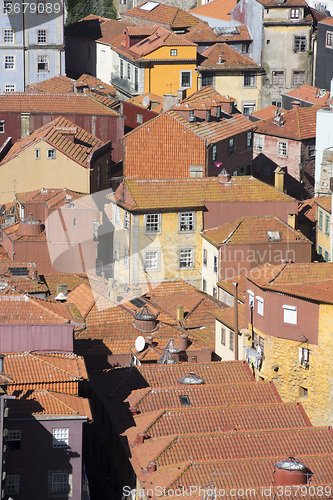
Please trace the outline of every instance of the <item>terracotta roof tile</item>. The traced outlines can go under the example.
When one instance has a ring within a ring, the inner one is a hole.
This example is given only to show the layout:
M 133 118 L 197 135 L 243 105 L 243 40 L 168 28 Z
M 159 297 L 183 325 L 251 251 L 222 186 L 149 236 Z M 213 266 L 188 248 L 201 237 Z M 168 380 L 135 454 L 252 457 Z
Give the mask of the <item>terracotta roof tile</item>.
M 320 21 L 321 23 L 329 25 L 333 25 L 333 17 L 332 17 L 329 16 L 325 18 Z
M 267 7 L 274 7 L 278 8 L 295 7 L 297 6 L 302 7 L 308 7 L 308 5 L 305 0 L 287 0 L 284 4 L 280 4 L 274 0 L 256 0 L 260 3 L 266 8 Z
M 330 96 L 330 92 L 308 85 L 304 85 L 285 93 L 286 96 L 291 97 L 297 100 L 309 103 L 316 105 L 321 105 L 321 106 L 325 105 L 328 100 Z
M 116 89 L 111 85 L 104 82 L 98 78 L 94 76 L 86 74 L 83 74 L 78 77 L 76 81 L 79 83 L 82 82 L 88 84 L 91 89 L 96 89 L 99 93 L 107 95 L 115 95 L 116 93 Z
M 314 200 L 317 205 L 322 208 L 329 213 L 331 213 L 332 207 L 332 195 L 328 196 L 325 196 L 315 197 Z
M 238 52 L 237 50 L 225 43 L 216 43 L 201 53 L 201 57 L 204 58 L 199 64 L 198 69 L 212 69 L 220 72 L 234 70 L 242 70 L 240 71 L 251 69 L 253 70 L 262 68 L 254 60 L 247 56 Z
M 141 20 L 153 21 L 157 23 L 169 24 L 173 29 L 189 27 L 200 23 L 201 21 L 189 13 L 177 7 L 157 3 L 156 7 L 149 11 L 141 8 L 148 2 L 145 2 L 137 7 L 132 8 L 121 14 L 121 18 L 127 21 L 128 20 L 136 22 L 136 19 Z
M 298 221 L 299 223 L 306 222 L 314 223 L 316 221 L 317 209 L 317 205 L 314 199 L 315 198 L 312 198 L 299 203 L 298 210 Z
M 272 118 L 258 121 L 255 124 L 257 128 L 255 133 L 293 139 L 294 140 L 303 140 L 313 138 L 316 136 L 316 115 L 320 105 L 316 105 L 309 107 L 301 107 L 283 112 L 283 126 L 280 126 L 275 123 Z
M 266 217 L 243 217 L 232 222 L 220 226 L 216 228 L 209 229 L 202 232 L 203 237 L 212 244 L 218 247 L 228 244 L 270 243 L 275 244 L 268 237 L 268 231 L 278 231 L 280 237 L 279 242 L 311 242 L 299 231 L 295 230 L 286 223 L 277 217 L 271 216 Z
M 230 21 L 230 12 L 237 4 L 237 0 L 214 0 L 195 8 L 189 10 L 190 14 L 201 16 L 219 19 L 219 20 Z
M 267 107 L 259 110 L 254 111 L 251 115 L 252 116 L 261 120 L 273 118 L 277 113 L 278 109 L 284 113 L 287 111 L 282 108 L 278 108 L 277 106 L 271 105 Z
M 68 93 L 73 92 L 73 84 L 74 80 L 63 75 L 59 75 L 48 79 L 28 85 L 27 88 L 27 92 L 36 91 L 40 92 L 55 93 Z
M 123 191 L 123 186 L 121 185 L 116 192 L 116 199 L 119 205 L 122 205 L 132 211 L 139 211 L 163 209 L 171 208 L 176 209 L 194 207 L 200 208 L 204 207 L 205 202 L 214 202 L 212 201 L 227 203 L 233 201 L 245 202 L 264 201 L 282 201 L 293 200 L 290 197 L 276 190 L 272 187 L 252 177 L 248 176 L 242 177 L 238 176 L 233 178 L 226 184 L 220 183 L 217 177 L 194 179 L 196 178 L 162 179 L 127 179 L 124 181 L 125 187 L 125 202 L 120 201 Z
M 87 196 L 86 193 L 80 193 L 70 190 L 66 188 L 62 189 L 53 189 L 44 188 L 30 192 L 20 193 L 16 194 L 16 198 L 23 206 L 27 203 L 46 203 L 48 207 L 53 207 L 53 199 L 56 198 L 58 200 L 59 194 L 62 199 L 63 204 L 68 201 L 68 197 L 71 197 L 71 200 L 74 200 L 83 196 Z M 59 205 L 59 200 L 56 204 Z
M 241 274 L 241 275 L 219 281 L 217 284 L 220 288 L 224 290 L 228 293 L 232 295 L 234 294 L 234 288 L 233 284 L 234 282 L 238 282 L 238 299 L 244 302 L 246 295 L 247 286 L 245 274 Z
M 148 108 L 152 111 L 159 113 L 163 111 L 163 98 L 154 94 L 148 92 L 141 95 L 135 96 L 128 99 L 125 101 L 128 103 L 134 104 L 134 105 L 142 107 L 146 109 Z M 144 96 L 148 96 L 150 102 L 147 106 L 143 106 L 143 99 L 146 97 Z
M 228 307 L 228 308 L 212 313 L 213 316 L 221 322 L 226 325 L 233 330 L 235 326 L 234 323 L 234 307 Z M 246 326 L 245 315 L 245 304 L 238 304 L 238 327 L 240 330 Z
M 193 42 L 198 44 L 203 43 L 220 42 L 224 42 L 251 41 L 251 37 L 246 26 L 242 25 L 230 27 L 219 27 L 213 28 L 208 25 L 204 22 L 196 26 L 190 28 L 188 32 L 182 35 L 185 39 Z
M 14 400 L 9 401 L 9 417 L 20 416 L 41 416 L 45 417 L 62 416 L 79 417 L 84 416 L 91 420 L 92 418 L 88 399 L 78 397 L 74 395 L 57 393 L 44 389 L 39 390 L 23 392 Z

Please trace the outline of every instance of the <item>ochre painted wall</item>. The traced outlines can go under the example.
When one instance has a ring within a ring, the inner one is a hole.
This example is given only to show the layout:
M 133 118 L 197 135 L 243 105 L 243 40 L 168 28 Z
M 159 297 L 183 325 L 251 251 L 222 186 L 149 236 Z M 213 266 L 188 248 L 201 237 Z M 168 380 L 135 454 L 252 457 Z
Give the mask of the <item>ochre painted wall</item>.
M 255 111 L 260 109 L 260 94 L 262 86 L 262 75 L 256 75 L 256 81 L 255 86 L 251 87 L 244 87 L 244 77 L 242 74 L 234 75 L 220 75 L 215 75 L 215 90 L 216 90 L 223 95 L 228 95 L 236 99 L 238 109 L 243 113 L 243 104 L 249 104 L 254 103 L 255 107 Z

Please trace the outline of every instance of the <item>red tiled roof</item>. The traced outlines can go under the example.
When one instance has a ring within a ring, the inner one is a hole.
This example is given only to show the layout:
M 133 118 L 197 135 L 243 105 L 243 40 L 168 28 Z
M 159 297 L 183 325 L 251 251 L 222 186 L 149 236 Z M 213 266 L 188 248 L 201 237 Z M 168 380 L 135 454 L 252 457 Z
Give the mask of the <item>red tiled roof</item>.
M 189 207 L 196 207 L 200 209 L 208 202 L 216 201 L 225 203 L 234 201 L 243 202 L 278 201 L 284 201 L 293 200 L 290 197 L 276 190 L 272 187 L 250 176 L 239 177 L 234 177 L 226 184 L 219 182 L 219 177 L 203 178 L 155 179 L 126 179 L 123 181 L 125 185 L 125 201 L 120 201 L 123 191 L 123 186 L 121 185 L 116 192 L 115 198 L 119 204 L 132 211 L 141 211 L 172 208 L 173 209 Z
M 234 307 L 228 307 L 228 308 L 212 313 L 215 318 L 233 330 L 235 326 L 234 321 L 234 317 L 235 313 L 234 311 Z M 246 326 L 245 315 L 245 304 L 238 304 L 238 327 L 240 330 Z
M 169 24 L 173 29 L 189 27 L 201 23 L 196 17 L 181 9 L 176 7 L 157 3 L 156 7 L 150 11 L 142 9 L 142 6 L 148 2 L 145 2 L 137 7 L 128 10 L 121 14 L 121 18 L 127 21 L 128 20 L 136 22 L 136 20 L 153 21 L 157 23 Z
M 237 0 L 214 0 L 195 8 L 189 10 L 190 14 L 201 16 L 219 19 L 219 20 L 230 21 L 230 12 L 237 4 Z
M 77 78 L 76 82 L 79 83 L 83 82 L 84 83 L 88 85 L 93 90 L 95 90 L 102 94 L 109 95 L 115 95 L 116 93 L 116 89 L 111 85 L 104 82 L 98 78 L 94 76 L 86 74 L 83 74 Z
M 298 221 L 299 223 L 306 222 L 314 223 L 316 221 L 317 211 L 317 205 L 314 199 L 315 198 L 312 198 L 299 203 L 298 208 Z
M 279 3 L 274 0 L 256 0 L 266 8 L 268 7 L 272 8 L 273 7 L 279 8 L 294 7 L 308 7 L 308 5 L 305 0 L 288 0 L 282 4 Z
M 332 17 L 329 16 L 325 18 L 320 21 L 321 23 L 329 25 L 333 25 L 333 17 Z
M 222 27 L 212 28 L 204 22 L 196 26 L 190 28 L 188 32 L 182 35 L 186 40 L 191 41 L 198 44 L 202 43 L 213 42 L 230 42 L 251 41 L 251 37 L 246 26 L 245 25 L 233 26 L 232 28 L 228 27 Z
M 271 105 L 267 107 L 259 110 L 254 111 L 251 115 L 262 120 L 267 119 L 274 118 L 278 110 L 282 111 L 284 113 L 286 110 L 283 109 L 273 105 Z
M 9 417 L 21 416 L 35 416 L 52 417 L 67 416 L 72 418 L 85 416 L 92 421 L 92 417 L 89 404 L 89 400 L 84 398 L 69 394 L 64 394 L 50 391 L 45 389 L 23 392 L 14 400 L 9 401 Z
M 0 111 L 3 113 L 17 113 L 26 112 L 42 114 L 47 113 L 52 113 L 56 116 L 70 114 L 87 114 L 101 116 L 120 116 L 117 112 L 96 101 L 93 96 L 85 94 L 71 94 L 23 93 L 12 93 L 0 94 Z
M 44 92 L 51 93 L 59 93 L 63 94 L 73 92 L 73 86 L 74 80 L 63 75 L 59 75 L 48 79 L 28 85 L 27 88 L 27 92 L 34 91 Z
M 284 94 L 285 96 L 291 97 L 297 100 L 313 104 L 322 106 L 326 103 L 330 96 L 330 92 L 308 85 L 305 84 L 297 88 L 289 91 Z
M 234 221 L 224 224 L 218 227 L 202 231 L 202 236 L 209 242 L 217 247 L 228 244 L 270 243 L 275 244 L 269 239 L 267 231 L 278 231 L 280 236 L 279 242 L 311 242 L 299 231 L 295 230 L 286 223 L 277 217 L 273 216 L 265 217 L 243 217 Z
M 255 133 L 300 140 L 315 138 L 316 134 L 316 115 L 319 108 L 320 110 L 320 105 L 316 105 L 309 107 L 298 107 L 298 108 L 283 112 L 283 125 L 281 126 L 277 125 L 272 118 L 258 121 L 255 124 L 257 128 Z
M 70 196 L 72 201 L 83 196 L 87 196 L 86 194 L 73 191 L 66 188 L 62 189 L 52 189 L 44 188 L 38 190 L 22 193 L 16 194 L 16 199 L 23 205 L 30 203 L 46 203 L 50 207 L 54 206 L 52 200 L 60 195 L 62 198 L 64 204 Z M 59 202 L 56 203 L 59 204 Z
M 238 52 L 237 50 L 225 43 L 216 43 L 201 53 L 201 56 L 205 59 L 199 64 L 198 69 L 213 69 L 220 72 L 234 70 L 262 69 L 254 60 L 247 56 Z
M 233 283 L 236 282 L 238 283 L 238 299 L 244 302 L 244 299 L 246 296 L 247 285 L 246 280 L 245 274 L 241 274 L 241 275 L 219 281 L 217 284 L 220 288 L 224 290 L 231 295 L 235 294 L 234 293 L 234 287 Z
M 322 208 L 329 213 L 331 213 L 332 207 L 332 195 L 328 196 L 325 196 L 315 197 L 314 200 L 317 205 Z
M 63 117 L 59 117 L 37 129 L 31 134 L 15 143 L 1 162 L 0 166 L 6 163 L 18 155 L 23 151 L 31 147 L 35 147 L 40 141 L 44 141 L 84 167 L 88 167 L 91 154 L 98 148 L 102 146 L 103 142 L 99 139 Z M 66 132 L 70 132 L 74 134 L 78 142 L 74 142 L 65 136 Z

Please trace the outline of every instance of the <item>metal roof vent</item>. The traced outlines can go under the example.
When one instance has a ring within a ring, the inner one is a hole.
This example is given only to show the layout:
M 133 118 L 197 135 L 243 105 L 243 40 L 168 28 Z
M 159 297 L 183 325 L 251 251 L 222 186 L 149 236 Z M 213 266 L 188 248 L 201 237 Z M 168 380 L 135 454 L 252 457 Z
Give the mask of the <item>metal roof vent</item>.
M 168 350 L 164 350 L 162 354 L 158 360 L 157 361 L 158 364 L 175 364 L 177 361 L 174 354 L 172 353 Z
M 179 379 L 176 381 L 180 384 L 193 385 L 197 385 L 204 384 L 205 382 L 203 379 L 196 375 L 195 374 L 194 372 L 190 372 L 190 373 Z
M 44 231 L 45 227 L 40 220 L 35 219 L 31 213 L 27 218 L 20 222 L 20 223 L 18 227 L 17 234 L 20 236 L 38 236 Z
M 55 298 L 55 300 L 60 301 L 58 302 L 63 302 L 67 300 L 66 295 L 64 293 L 60 292 Z
M 285 485 L 304 484 L 308 484 L 310 478 L 313 473 L 302 463 L 298 460 L 292 457 L 288 457 L 288 458 L 279 462 L 275 466 L 275 472 L 274 470 L 275 481 L 277 485 Z
M 165 347 L 164 346 L 164 350 L 168 350 L 170 353 L 174 354 L 179 352 L 179 350 L 173 338 L 170 338 Z
M 7 288 L 8 284 L 8 283 L 4 281 L 0 281 L 0 290 L 3 290 Z
M 145 305 L 138 310 L 134 316 L 134 327 L 140 331 L 145 333 L 149 333 L 154 331 L 157 327 L 157 320 L 158 314 L 155 314 Z

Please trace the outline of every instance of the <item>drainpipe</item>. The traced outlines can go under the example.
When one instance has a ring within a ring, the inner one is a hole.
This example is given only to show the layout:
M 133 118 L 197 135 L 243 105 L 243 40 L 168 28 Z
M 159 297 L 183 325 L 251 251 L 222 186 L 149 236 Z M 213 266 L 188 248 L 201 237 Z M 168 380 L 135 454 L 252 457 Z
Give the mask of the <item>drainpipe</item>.
M 238 360 L 238 309 L 238 284 L 239 283 L 235 282 L 233 283 L 234 289 L 234 334 L 235 340 L 234 344 L 235 350 L 235 360 Z

